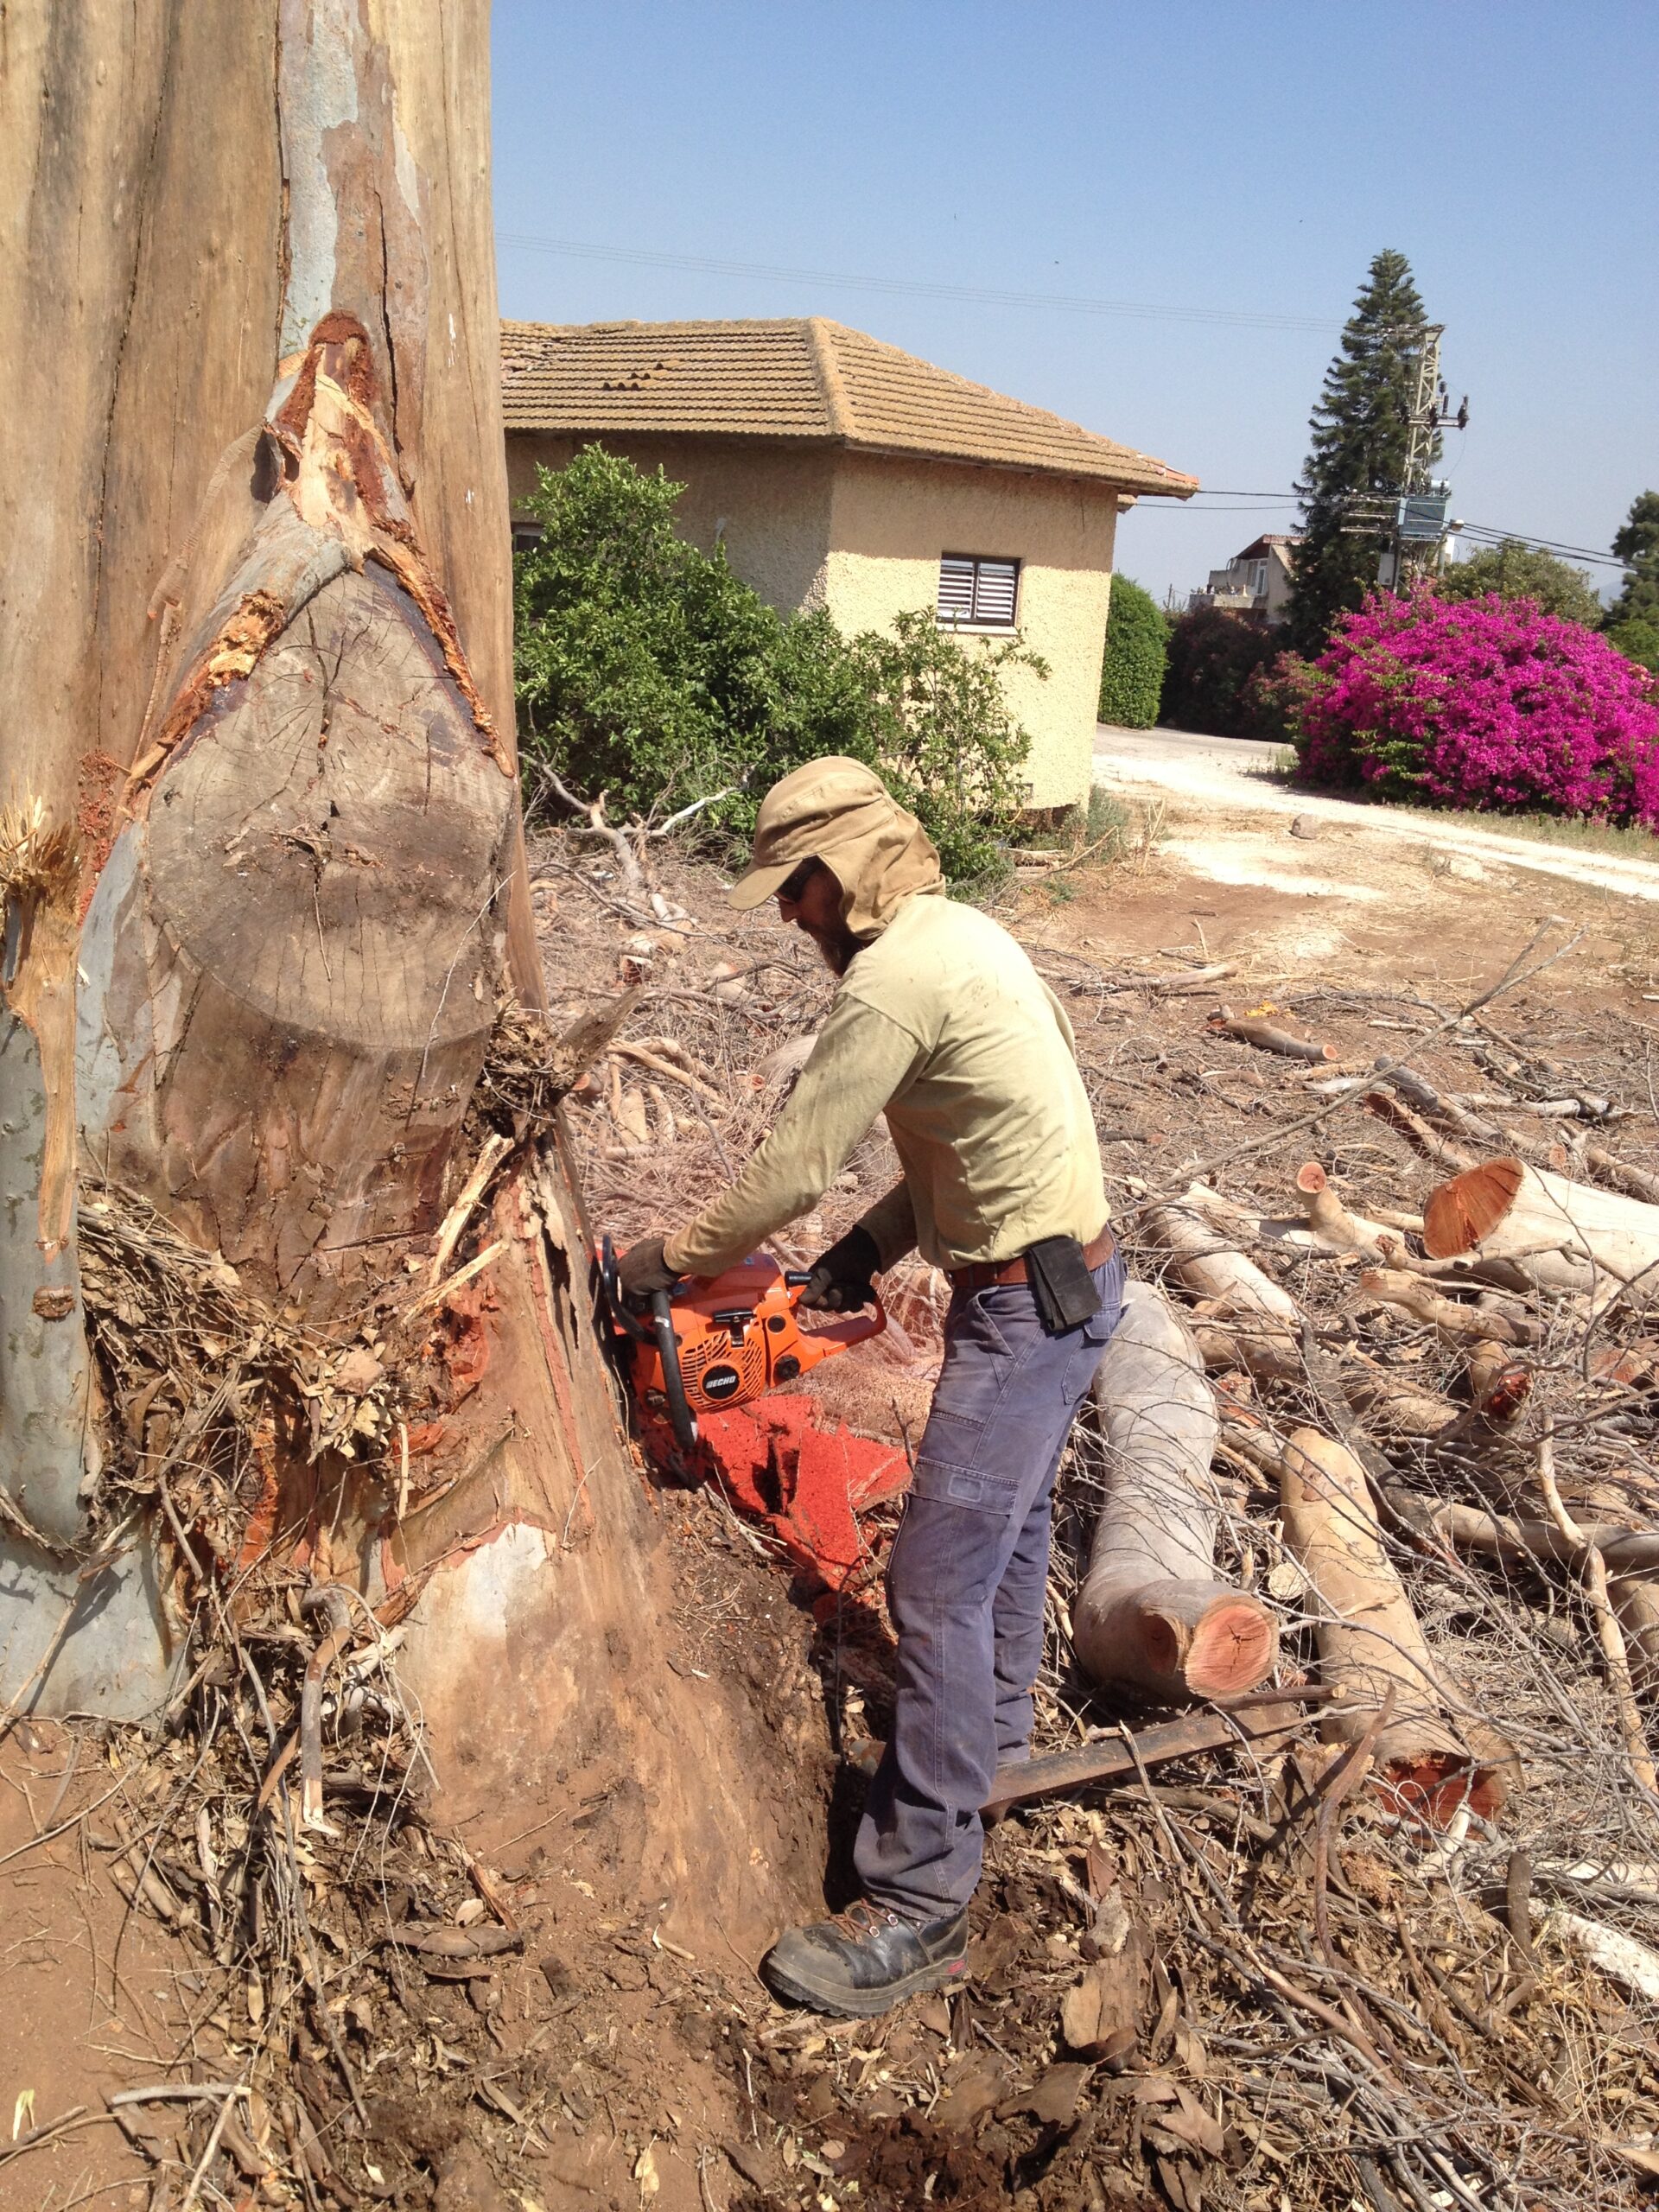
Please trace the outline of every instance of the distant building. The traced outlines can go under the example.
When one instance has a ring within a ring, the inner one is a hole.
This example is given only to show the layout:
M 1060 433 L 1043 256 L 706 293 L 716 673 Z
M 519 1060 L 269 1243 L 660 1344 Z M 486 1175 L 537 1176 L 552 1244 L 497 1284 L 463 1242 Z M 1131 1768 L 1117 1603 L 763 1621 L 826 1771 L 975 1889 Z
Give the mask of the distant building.
M 1234 556 L 1225 568 L 1211 571 L 1205 589 L 1191 594 L 1189 608 L 1211 607 L 1224 611 L 1254 614 L 1272 625 L 1283 621 L 1287 613 L 1294 551 L 1300 539 L 1288 535 L 1262 535 Z
M 1140 453 L 830 321 L 806 320 L 572 326 L 505 323 L 502 339 L 507 462 L 516 543 L 534 542 L 526 507 L 540 465 L 556 469 L 592 442 L 686 485 L 677 515 L 684 536 L 706 550 L 722 543 L 734 571 L 781 611 L 823 607 L 843 632 L 887 629 L 899 613 L 931 607 L 940 626 L 992 645 L 1018 631 L 1052 672 L 1010 671 L 1009 702 L 1033 741 L 1027 771 L 1034 809 L 1077 804 L 1088 795 L 1117 514 L 1143 496 L 1190 498 L 1198 480 Z

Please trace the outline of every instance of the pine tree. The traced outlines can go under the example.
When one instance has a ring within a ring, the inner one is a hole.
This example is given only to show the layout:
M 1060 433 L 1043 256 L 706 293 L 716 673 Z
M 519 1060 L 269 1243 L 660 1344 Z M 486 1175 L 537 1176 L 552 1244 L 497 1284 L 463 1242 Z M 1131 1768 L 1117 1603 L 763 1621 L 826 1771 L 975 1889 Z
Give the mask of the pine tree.
M 1614 536 L 1611 550 L 1617 557 L 1630 565 L 1619 595 L 1607 610 L 1605 626 L 1610 629 L 1630 620 L 1659 621 L 1659 493 L 1649 489 L 1636 497 L 1626 522 Z
M 1312 445 L 1300 486 L 1303 537 L 1295 555 L 1289 622 L 1294 642 L 1306 654 L 1322 650 L 1335 617 L 1358 606 L 1376 578 L 1382 538 L 1344 531 L 1343 524 L 1354 519 L 1353 494 L 1395 494 L 1402 486 L 1409 438 L 1409 416 L 1425 312 L 1405 257 L 1386 250 L 1374 258 L 1311 417 Z

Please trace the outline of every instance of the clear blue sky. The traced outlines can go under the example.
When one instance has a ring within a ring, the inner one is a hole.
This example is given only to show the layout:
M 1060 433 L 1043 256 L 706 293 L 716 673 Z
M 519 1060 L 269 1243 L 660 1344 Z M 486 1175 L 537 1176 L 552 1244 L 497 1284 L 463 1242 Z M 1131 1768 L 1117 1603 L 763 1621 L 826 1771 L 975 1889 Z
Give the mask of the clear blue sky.
M 1472 418 L 1445 454 L 1457 512 L 1472 521 L 1604 550 L 1637 491 L 1659 485 L 1659 7 L 1651 0 L 1341 0 L 1053 3 L 1053 0 L 864 0 L 863 5 L 660 0 L 495 0 L 493 68 L 497 230 L 634 252 L 841 274 L 899 284 L 1043 294 L 1312 321 L 1313 328 L 1079 312 L 499 247 L 503 313 L 549 321 L 827 315 L 1166 460 L 1218 489 L 1287 489 L 1305 454 L 1308 411 L 1370 255 L 1389 246 L 1408 256 L 1430 318 L 1446 323 L 1445 374 Z M 1155 590 L 1185 589 L 1262 530 L 1288 527 L 1293 510 L 1199 499 L 1185 512 L 1145 502 L 1120 524 L 1118 565 Z

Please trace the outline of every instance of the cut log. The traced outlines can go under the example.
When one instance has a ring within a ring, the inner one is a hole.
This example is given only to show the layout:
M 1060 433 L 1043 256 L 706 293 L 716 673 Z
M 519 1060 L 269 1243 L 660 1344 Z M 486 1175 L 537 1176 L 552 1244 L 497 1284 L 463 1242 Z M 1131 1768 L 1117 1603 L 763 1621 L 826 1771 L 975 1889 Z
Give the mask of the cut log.
M 1323 1064 L 1337 1061 L 1338 1056 L 1336 1047 L 1300 1039 L 1258 1018 L 1236 1016 L 1224 1005 L 1208 1025 L 1211 1031 L 1225 1034 L 1264 1051 L 1306 1063 Z
M 1488 1559 L 1509 1569 L 1539 1571 L 1546 1564 L 1573 1565 L 1580 1556 L 1580 1547 L 1568 1541 L 1554 1523 L 1543 1519 L 1513 1516 L 1449 1500 L 1431 1501 L 1401 1484 L 1389 1484 L 1384 1492 L 1389 1506 L 1421 1535 Z M 1659 1573 L 1659 1531 L 1636 1530 L 1617 1523 L 1580 1523 L 1580 1535 L 1601 1552 L 1611 1576 L 1628 1580 Z
M 1294 1431 L 1283 1445 L 1279 1468 L 1285 1545 L 1310 1580 L 1322 1678 L 1345 1692 L 1343 1710 L 1325 1715 L 1322 1732 L 1329 1741 L 1358 1742 L 1392 1691 L 1395 1717 L 1375 1741 L 1375 1770 L 1405 1807 L 1440 1821 L 1465 1802 L 1484 1814 L 1500 1805 L 1516 1771 L 1513 1751 L 1483 1731 L 1457 1731 L 1446 1719 L 1448 1699 L 1412 1606 L 1384 1547 L 1363 1470 L 1348 1448 L 1308 1428 Z
M 1503 1133 L 1490 1122 L 1478 1117 L 1456 1099 L 1440 1093 L 1430 1083 L 1404 1067 L 1389 1070 L 1387 1061 L 1379 1059 L 1375 1065 L 1378 1080 L 1419 1112 L 1440 1120 L 1458 1134 L 1481 1144 L 1494 1145 L 1504 1142 Z
M 1269 1335 L 1289 1336 L 1300 1330 L 1300 1313 L 1293 1298 L 1240 1251 L 1193 1207 L 1182 1201 L 1149 1207 L 1141 1218 L 1147 1238 L 1163 1252 L 1178 1282 L 1220 1319 L 1256 1325 Z
M 1229 1197 L 1203 1183 L 1194 1182 L 1182 1193 L 1178 1202 L 1182 1207 L 1198 1214 L 1234 1247 L 1259 1243 L 1308 1252 L 1315 1249 L 1316 1240 L 1300 1215 L 1266 1215 Z
M 1592 1262 L 1603 1276 L 1648 1297 L 1659 1288 L 1659 1206 L 1574 1181 L 1507 1155 L 1484 1163 L 1455 1177 L 1433 1192 L 1425 1208 L 1425 1247 L 1431 1258 L 1479 1250 L 1482 1255 L 1514 1258 L 1535 1266 L 1539 1256 L 1560 1252 Z
M 1585 1159 L 1588 1166 L 1605 1181 L 1628 1196 L 1659 1207 L 1659 1177 L 1622 1161 L 1599 1147 L 1592 1145 L 1585 1147 Z
M 1304 1198 L 1308 1226 L 1316 1242 L 1325 1249 L 1338 1254 L 1355 1253 L 1375 1260 L 1385 1257 L 1389 1249 L 1399 1247 L 1400 1241 L 1375 1223 L 1351 1214 L 1337 1196 L 1322 1166 L 1310 1160 L 1300 1169 L 1295 1179 L 1296 1187 Z
M 1396 1252 L 1390 1263 L 1432 1280 L 1482 1286 L 1531 1300 L 1544 1292 L 1566 1295 L 1588 1294 L 1595 1288 L 1597 1277 L 1592 1262 L 1560 1252 L 1534 1255 L 1526 1261 L 1465 1253 L 1435 1261 Z
M 1414 1274 L 1393 1268 L 1367 1269 L 1359 1278 L 1360 1288 L 1370 1297 L 1408 1313 L 1414 1318 L 1436 1327 L 1449 1343 L 1463 1347 L 1489 1340 L 1512 1346 L 1536 1343 L 1539 1333 L 1535 1325 L 1516 1321 L 1487 1308 L 1463 1306 L 1439 1294 L 1427 1281 Z
M 1236 1696 L 1265 1679 L 1276 1657 L 1277 1633 L 1272 1617 L 1260 1601 L 1217 1578 L 1213 1565 L 1220 1504 L 1209 1470 L 1219 1424 L 1197 1344 L 1164 1295 L 1151 1286 L 1132 1282 L 1126 1288 L 1123 1316 L 1099 1363 L 1091 1388 L 1106 1449 L 1106 1493 L 1091 1544 L 1089 1568 L 1072 1610 L 1073 1641 L 1083 1666 L 1096 1681 L 1129 1682 L 1167 1699 Z
M 1478 1165 L 1474 1155 L 1459 1145 L 1435 1131 L 1408 1105 L 1388 1092 L 1374 1089 L 1365 1092 L 1362 1102 L 1366 1110 L 1399 1131 L 1424 1156 L 1459 1170 L 1470 1169 Z
M 1333 1359 L 1332 1381 L 1352 1411 L 1381 1435 L 1404 1438 L 1436 1438 L 1459 1421 L 1464 1409 L 1350 1348 Z M 1206 1323 L 1199 1325 L 1194 1333 L 1208 1370 L 1218 1372 L 1238 1368 L 1259 1382 L 1278 1382 L 1305 1389 L 1310 1380 L 1300 1345 L 1287 1336 L 1256 1335 L 1245 1331 Z

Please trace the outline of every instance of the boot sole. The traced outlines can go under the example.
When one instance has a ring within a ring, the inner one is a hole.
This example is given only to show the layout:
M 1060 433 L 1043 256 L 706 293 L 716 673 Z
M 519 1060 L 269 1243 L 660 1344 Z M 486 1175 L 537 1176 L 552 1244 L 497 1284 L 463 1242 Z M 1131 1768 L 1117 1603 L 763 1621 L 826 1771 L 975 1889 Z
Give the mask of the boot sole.
M 876 2017 L 912 1995 L 931 1992 L 952 1984 L 962 1986 L 966 1980 L 964 1955 L 920 1969 L 880 1988 L 866 1991 L 829 1990 L 815 1987 L 785 1972 L 766 1972 L 764 1977 L 772 1992 L 785 1999 L 834 2017 L 862 2018 Z

